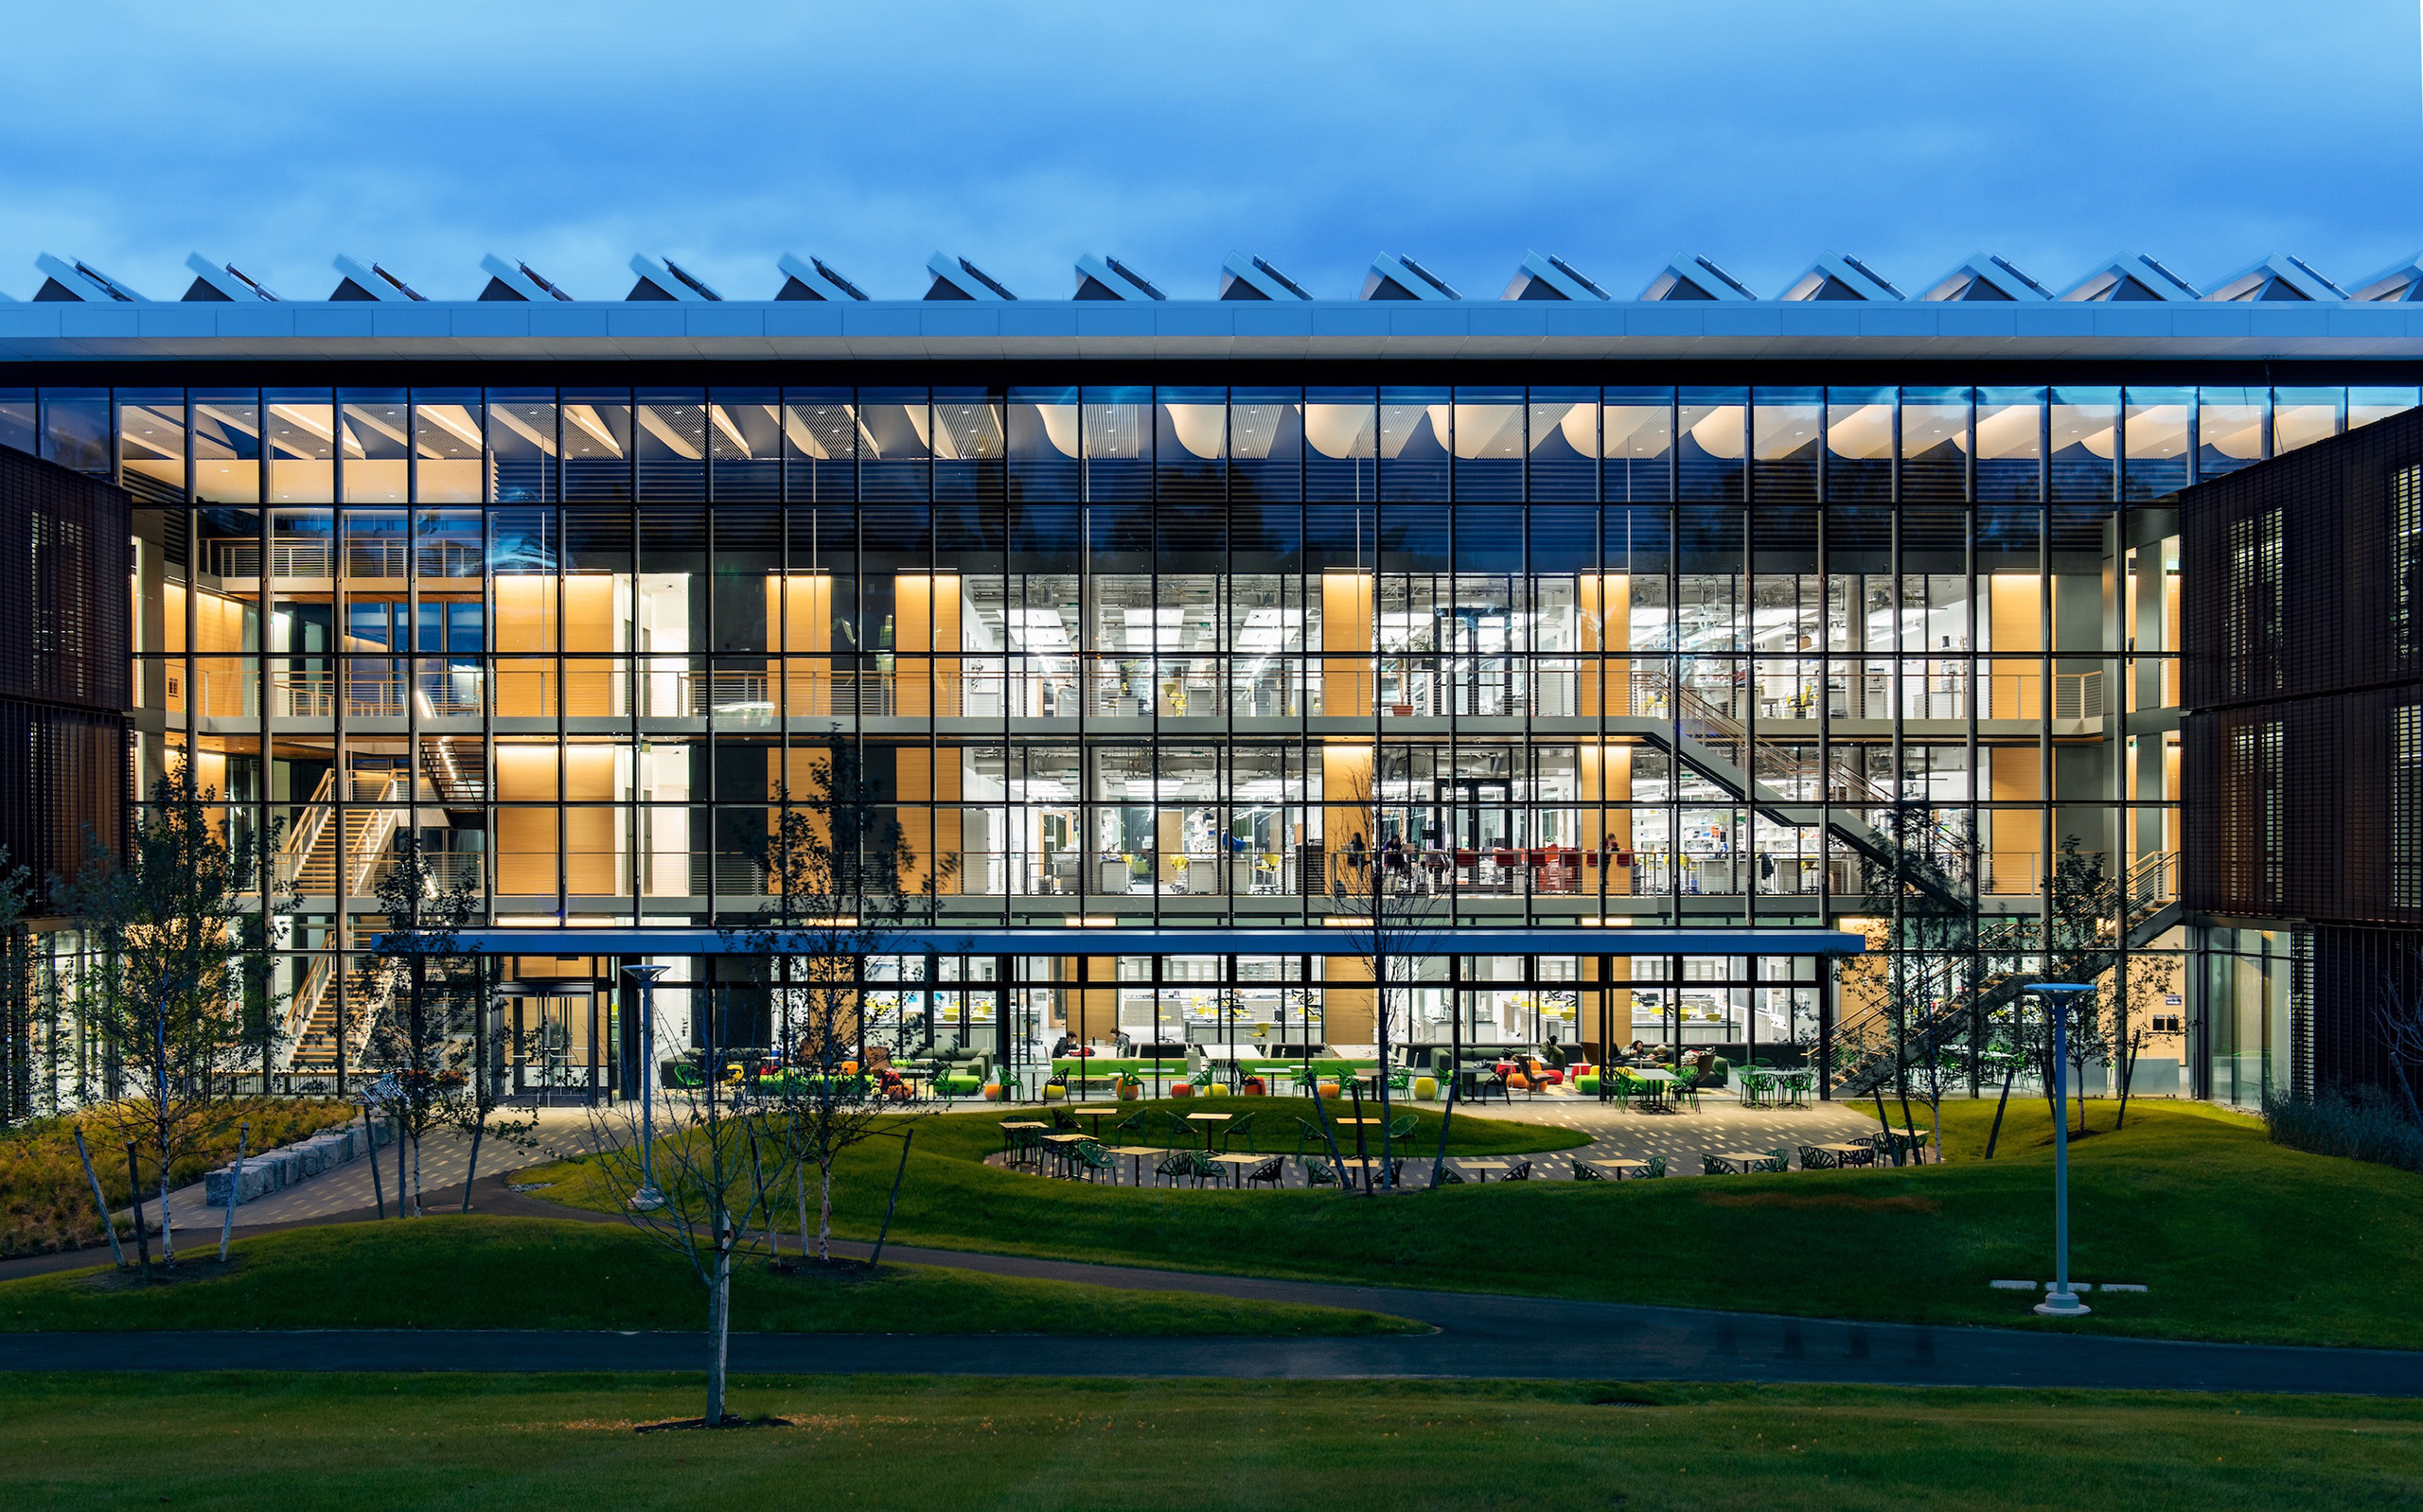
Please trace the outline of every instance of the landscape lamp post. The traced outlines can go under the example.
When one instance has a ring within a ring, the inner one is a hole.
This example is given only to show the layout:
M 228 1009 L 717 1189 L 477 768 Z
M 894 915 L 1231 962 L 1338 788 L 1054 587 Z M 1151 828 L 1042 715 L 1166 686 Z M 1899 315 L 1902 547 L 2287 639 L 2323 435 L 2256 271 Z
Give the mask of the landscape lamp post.
M 641 1016 L 639 1071 L 638 1079 L 642 1107 L 642 1185 L 627 1202 L 634 1210 L 650 1210 L 663 1206 L 664 1199 L 653 1177 L 653 1140 L 652 1128 L 654 1053 L 653 1016 L 653 989 L 657 978 L 670 968 L 661 963 L 627 965 L 623 970 L 639 990 Z
M 2069 1280 L 2066 1021 L 2072 995 L 2095 991 L 2093 984 L 2040 982 L 2027 989 L 2048 1002 L 2053 1020 L 2052 1054 L 2056 1109 L 2055 1180 L 2056 1275 L 2051 1291 L 2033 1310 L 2049 1317 L 2079 1317 L 2092 1311 L 2072 1292 Z

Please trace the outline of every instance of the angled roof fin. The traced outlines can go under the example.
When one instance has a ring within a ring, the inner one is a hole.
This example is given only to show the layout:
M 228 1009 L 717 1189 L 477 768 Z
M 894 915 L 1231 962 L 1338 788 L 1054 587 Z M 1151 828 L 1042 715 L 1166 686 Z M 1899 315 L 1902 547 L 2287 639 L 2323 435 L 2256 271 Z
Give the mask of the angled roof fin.
M 777 268 L 787 279 L 775 297 L 779 301 L 866 302 L 869 297 L 857 286 L 818 258 L 812 256 L 805 260 L 786 252 L 777 258 Z
M 1560 258 L 1529 251 L 1500 298 L 1510 300 L 1606 301 L 1611 297 L 1600 287 Z
M 2336 302 L 2347 298 L 2346 292 L 2298 257 L 2274 253 L 2220 283 L 2203 297 L 2212 302 Z
M 1458 291 L 1409 257 L 1381 253 L 1373 258 L 1359 297 L 1364 300 L 1459 301 L 1461 297 Z
M 278 302 L 277 295 L 230 264 L 215 265 L 197 252 L 189 255 L 185 266 L 197 276 L 181 298 L 181 302 Z
M 341 275 L 340 283 L 328 297 L 332 301 L 424 302 L 425 297 L 405 284 L 401 279 L 375 262 L 366 266 L 352 257 L 340 254 L 331 262 Z
M 1980 251 L 1968 256 L 1918 297 L 1924 302 L 2039 302 L 2052 300 L 2052 292 L 2002 257 Z
M 1829 253 L 1822 255 L 1778 297 L 1785 301 L 1834 301 L 1886 302 L 1904 300 L 1903 293 L 1854 256 Z
M 34 296 L 35 302 L 144 303 L 151 302 L 130 287 L 106 275 L 80 260 L 69 262 L 44 253 L 35 258 L 37 268 L 45 274 L 44 281 Z
M 934 279 L 924 298 L 928 300 L 990 302 L 1014 301 L 1017 297 L 1004 286 L 985 273 L 969 260 L 937 252 L 929 258 L 927 267 Z
M 521 261 L 508 262 L 491 253 L 483 256 L 479 267 L 491 276 L 477 299 L 481 302 L 571 302 L 573 297 Z
M 1147 279 L 1112 256 L 1098 257 L 1085 254 L 1076 260 L 1077 286 L 1073 297 L 1078 300 L 1164 301 L 1168 297 Z
M 2168 302 L 2198 299 L 2201 292 L 2160 262 L 2143 254 L 2124 253 L 2111 258 L 2059 295 L 2062 302 Z
M 720 302 L 721 296 L 703 282 L 682 270 L 669 259 L 657 259 L 635 254 L 628 265 L 638 278 L 625 302 Z
M 1676 255 L 1644 290 L 1639 298 L 1649 302 L 1678 301 L 1754 301 L 1759 297 L 1744 285 L 1706 257 L 1686 254 Z
M 2423 296 L 2423 253 L 2418 253 L 2357 282 L 2348 291 L 2347 297 L 2350 302 L 2409 302 Z
M 1309 301 L 1314 297 L 1300 286 L 1264 259 L 1239 252 L 1232 252 L 1223 263 L 1218 300 Z

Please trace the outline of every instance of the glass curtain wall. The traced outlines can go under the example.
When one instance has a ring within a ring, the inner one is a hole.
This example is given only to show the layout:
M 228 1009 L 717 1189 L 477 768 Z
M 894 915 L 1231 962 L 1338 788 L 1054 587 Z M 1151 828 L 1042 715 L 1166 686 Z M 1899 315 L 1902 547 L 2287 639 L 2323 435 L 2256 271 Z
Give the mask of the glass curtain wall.
M 497 923 L 728 923 L 762 905 L 769 818 L 842 745 L 896 817 L 942 916 L 1008 923 L 1321 920 L 1345 893 L 1385 885 L 1455 923 L 1811 924 L 1863 914 L 1885 840 L 1921 850 L 1967 905 L 2016 930 L 2041 913 L 2067 846 L 2146 899 L 2163 895 L 2176 846 L 2177 548 L 2163 501 L 2181 486 L 2414 404 L 2414 390 L 2378 387 L 1291 384 L 1123 384 L 0 389 L 0 436 L 135 493 L 140 778 L 193 762 L 231 840 L 258 852 L 294 901 L 279 933 L 293 1067 L 334 1069 L 380 1007 L 359 967 L 378 876 L 408 831 L 449 874 L 477 879 Z M 1526 1010 L 1425 985 L 1420 1011 L 1580 1038 L 1805 1039 L 1819 989 L 1618 956 L 1624 990 L 1592 959 L 1521 967 Z M 1369 996 L 1289 959 L 1194 988 L 1178 967 L 1102 998 L 1130 1037 L 1249 1013 L 1267 1036 L 1283 1011 L 1344 1043 L 1370 1039 Z M 1048 1023 L 1129 977 L 1106 963 L 1049 992 Z M 603 992 L 587 963 L 564 963 L 566 993 Z M 1866 1011 L 1849 979 L 1837 1016 Z

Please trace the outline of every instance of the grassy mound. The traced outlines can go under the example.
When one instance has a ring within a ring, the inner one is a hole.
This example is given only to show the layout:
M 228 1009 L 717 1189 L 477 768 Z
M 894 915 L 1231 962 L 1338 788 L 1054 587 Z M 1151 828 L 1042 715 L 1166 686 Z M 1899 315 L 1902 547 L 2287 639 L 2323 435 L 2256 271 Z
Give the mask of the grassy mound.
M 0 1327 L 13 1331 L 181 1328 L 421 1328 L 699 1329 L 705 1326 L 706 1298 L 685 1262 L 630 1228 L 594 1222 L 452 1216 L 324 1226 L 245 1237 L 235 1248 L 241 1260 L 225 1274 L 147 1288 L 108 1268 L 0 1282 Z M 1332 1335 L 1399 1331 L 1413 1326 L 1362 1312 L 1012 1278 L 909 1265 L 807 1275 L 774 1274 L 759 1254 L 734 1269 L 734 1327 L 760 1331 L 924 1332 L 1183 1335 Z
M 1990 1324 L 2218 1340 L 2423 1348 L 2423 1176 L 2273 1146 L 2255 1121 L 2194 1104 L 2132 1103 L 2124 1130 L 2100 1104 L 2072 1154 L 2073 1276 L 2086 1281 L 2146 1284 L 2149 1293 L 2096 1294 L 2093 1318 L 2056 1325 L 2033 1318 L 2027 1293 L 1991 1290 L 1991 1280 L 2051 1276 L 2051 1127 L 2043 1104 L 2012 1100 L 1995 1161 L 1979 1160 L 1993 1103 L 1948 1102 L 1942 1116 L 1952 1162 L 1926 1167 L 1654 1182 L 1487 1184 L 1368 1201 L 1325 1191 L 1247 1192 L 1111 1188 L 1015 1175 L 976 1165 L 970 1155 L 999 1146 L 991 1118 L 946 1117 L 921 1122 L 892 1236 L 917 1243 L 1194 1270 L 1940 1324 Z M 898 1146 L 885 1140 L 844 1162 L 837 1227 L 868 1238 L 879 1221 Z M 559 1195 L 606 1206 L 620 1197 L 596 1186 L 593 1166 L 553 1167 Z M 1564 1131 L 1512 1125 L 1534 1140 Z

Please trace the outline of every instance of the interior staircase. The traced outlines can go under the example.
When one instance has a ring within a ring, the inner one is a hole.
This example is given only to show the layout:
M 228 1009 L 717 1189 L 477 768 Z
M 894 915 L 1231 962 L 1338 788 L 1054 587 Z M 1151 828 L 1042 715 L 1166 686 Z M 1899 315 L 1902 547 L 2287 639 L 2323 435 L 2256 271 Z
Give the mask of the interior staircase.
M 1971 954 L 1944 955 L 1929 958 L 1908 997 L 1924 1007 L 1910 1010 L 1902 1032 L 1895 1034 L 1889 1010 L 1881 1005 L 1842 1022 L 1835 1029 L 1836 1096 L 1846 1098 L 1866 1094 L 1892 1078 L 1901 1066 L 1920 1062 L 1967 1032 L 1982 1016 L 2007 1005 L 2035 981 L 2046 979 L 2039 938 L 2042 920 L 2032 913 L 1980 922 L 1974 986 L 1963 984 Z M 2139 949 L 2176 925 L 2181 913 L 2177 891 L 2177 852 L 2163 852 L 2142 856 L 2112 888 L 2096 940 L 2080 947 L 2054 951 L 2054 966 L 2067 978 L 2091 982 L 2114 966 L 2123 948 Z
M 1904 800 L 1853 768 L 1823 773 L 1797 749 L 1753 739 L 1747 727 L 1672 678 L 1664 668 L 1636 666 L 1629 675 L 1631 714 L 1607 720 L 1610 732 L 1635 735 L 1658 747 L 1776 823 L 1796 827 L 1823 827 L 1872 860 L 1901 868 L 1919 889 L 1942 904 L 1964 912 L 1975 906 L 1969 880 L 1971 844 L 1929 814 L 1901 845 L 1863 818 L 1861 809 L 1901 805 Z M 1824 795 L 1817 802 L 1777 792 L 1769 780 Z

